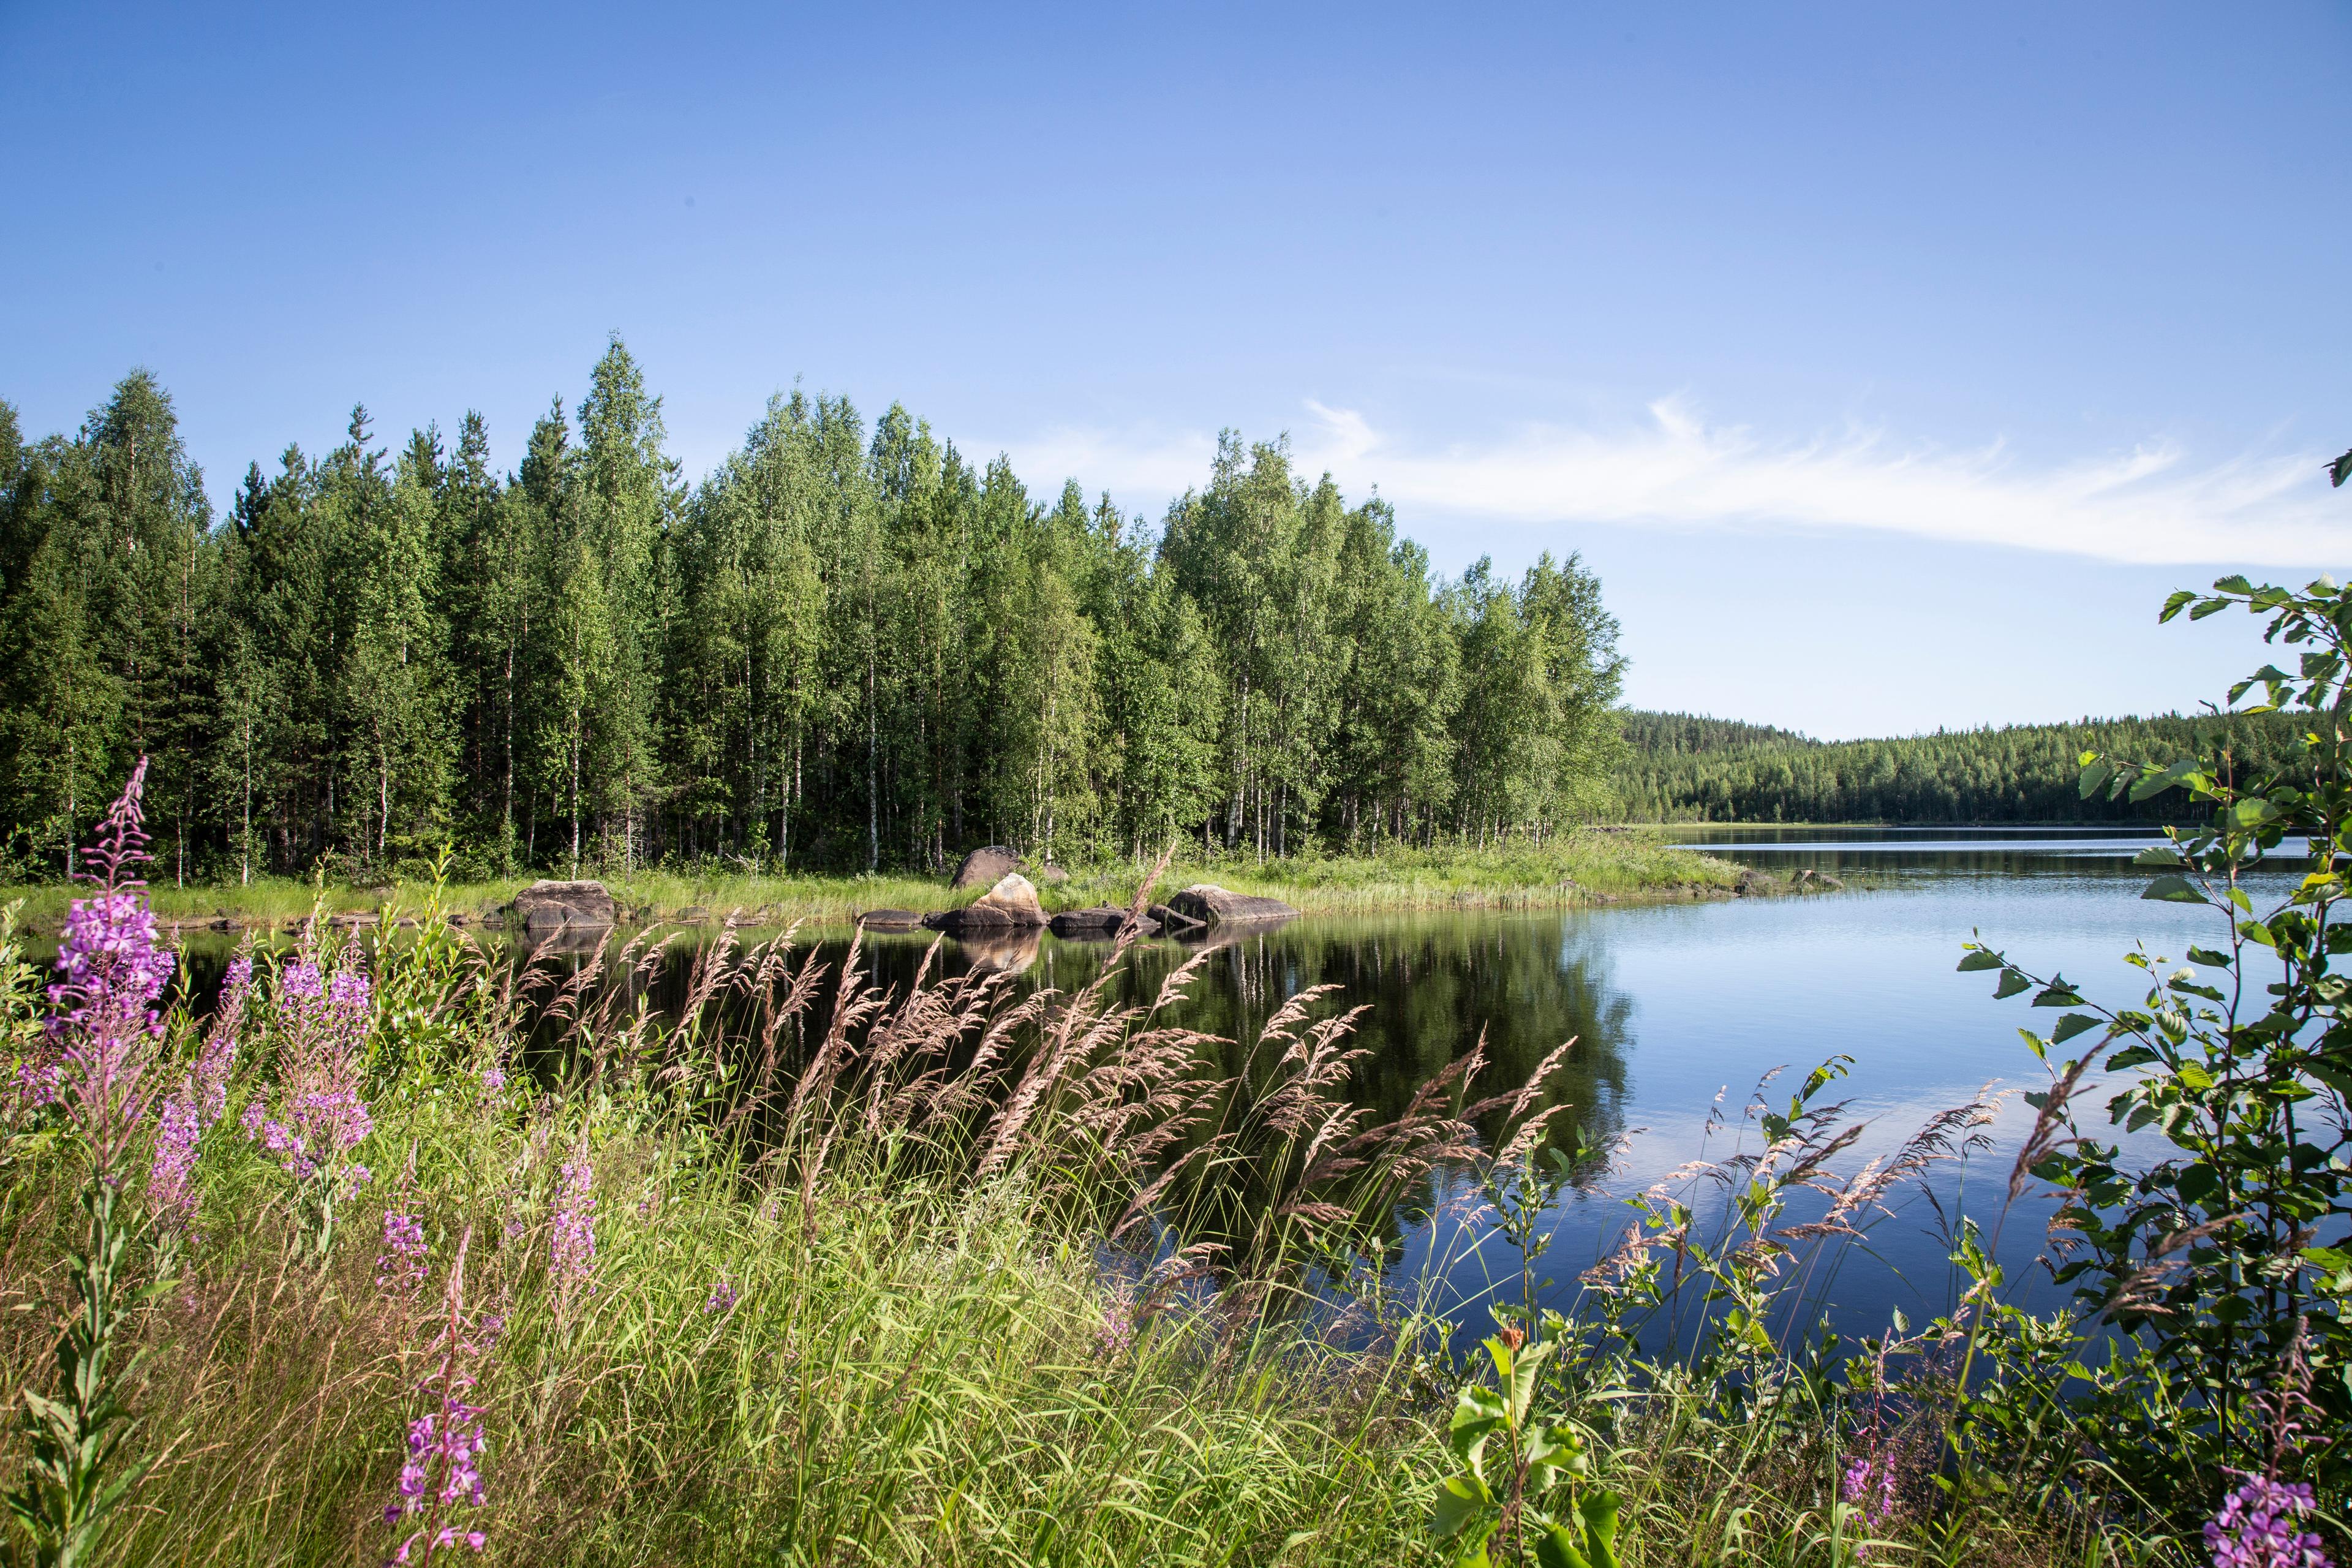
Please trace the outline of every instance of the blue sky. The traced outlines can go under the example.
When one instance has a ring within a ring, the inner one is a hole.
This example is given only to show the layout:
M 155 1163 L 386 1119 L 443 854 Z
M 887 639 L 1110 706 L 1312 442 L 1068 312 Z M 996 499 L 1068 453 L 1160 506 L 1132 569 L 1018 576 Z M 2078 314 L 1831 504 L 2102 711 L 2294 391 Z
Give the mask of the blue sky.
M 2248 622 L 2154 627 L 2163 592 L 2242 567 L 2281 579 L 2352 569 L 2352 491 L 2329 492 L 2317 465 L 2352 442 L 2344 283 L 2352 274 L 2352 8 L 2335 5 L 1822 5 L 859 8 L 140 7 L 0 4 L 0 128 L 17 190 L 0 263 L 0 387 L 34 433 L 69 427 L 134 363 L 163 376 L 216 499 L 290 440 L 323 451 L 362 399 L 385 438 L 480 407 L 505 464 L 552 395 L 573 404 L 608 331 L 621 331 L 664 396 L 673 450 L 698 476 L 794 377 L 876 411 L 898 398 L 976 456 L 1004 449 L 1038 490 L 1073 476 L 1152 517 L 1205 468 L 1217 429 L 1278 435 L 1356 496 L 1377 485 L 1444 568 L 1580 550 L 1623 622 L 1631 699 L 1847 735 L 2188 705 L 2260 660 Z

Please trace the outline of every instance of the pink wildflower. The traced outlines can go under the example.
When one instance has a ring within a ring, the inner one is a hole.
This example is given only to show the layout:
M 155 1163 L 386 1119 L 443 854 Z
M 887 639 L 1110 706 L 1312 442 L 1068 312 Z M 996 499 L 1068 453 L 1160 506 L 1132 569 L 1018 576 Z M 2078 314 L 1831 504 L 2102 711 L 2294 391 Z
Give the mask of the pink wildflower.
M 149 1184 L 149 1202 L 155 1211 L 183 1223 L 193 1218 L 197 1202 L 194 1179 L 198 1145 L 205 1131 L 220 1119 L 226 1109 L 228 1086 L 236 1051 L 246 991 L 250 984 L 254 962 L 249 952 L 241 952 L 231 963 L 218 1005 L 205 1035 L 197 1058 L 179 1088 L 163 1102 Z
M 1874 1531 L 1884 1526 L 1895 1514 L 1897 1502 L 1895 1470 L 1891 1455 L 1877 1447 L 1874 1439 L 1864 1453 L 1851 1459 L 1843 1476 L 1841 1490 L 1843 1501 L 1853 1506 L 1864 1528 Z M 1866 1542 L 1855 1546 L 1855 1562 L 1865 1562 L 1870 1549 Z
M 589 1284 L 595 1258 L 593 1172 L 583 1145 L 577 1159 L 562 1163 L 551 1240 L 551 1268 L 566 1297 L 576 1287 Z
M 421 1542 L 423 1557 L 428 1562 L 434 1551 L 461 1544 L 478 1553 L 487 1545 L 485 1532 L 443 1522 L 454 1509 L 485 1507 L 488 1498 L 479 1463 L 488 1447 L 481 1423 L 487 1407 L 467 1402 L 465 1396 L 478 1384 L 473 1369 L 488 1352 L 464 1312 L 464 1268 L 471 1237 L 470 1228 L 460 1239 L 446 1291 L 444 1322 L 431 1348 L 439 1354 L 438 1371 L 422 1386 L 438 1395 L 438 1408 L 415 1418 L 407 1426 L 405 1460 L 397 1479 L 394 1499 L 382 1510 L 385 1525 L 394 1526 L 420 1514 L 419 1527 L 399 1542 L 387 1563 L 405 1564 Z
M 412 1294 L 425 1279 L 427 1245 L 421 1221 L 414 1215 L 388 1207 L 383 1214 L 382 1245 L 376 1263 L 376 1282 L 380 1288 L 395 1294 Z
M 279 1102 L 275 1116 L 259 1100 L 248 1104 L 242 1123 L 247 1137 L 258 1141 L 299 1183 L 324 1181 L 337 1196 L 346 1196 L 369 1178 L 368 1169 L 349 1157 L 373 1132 L 373 1115 L 360 1093 L 364 1046 L 373 1002 L 371 983 L 363 973 L 343 967 L 327 974 L 314 952 L 306 952 L 280 972 L 270 1012 L 281 1038 Z M 346 949 L 344 963 L 357 963 L 356 952 Z
M 1133 1343 L 1137 1328 L 1137 1318 L 1134 1302 L 1124 1294 L 1105 1304 L 1103 1318 L 1096 1331 L 1097 1352 L 1107 1359 L 1114 1359 L 1127 1352 Z
M 2262 1475 L 2234 1471 L 2242 1483 L 2226 1496 L 2217 1515 L 2203 1526 L 2203 1538 L 2215 1568 L 2333 1568 L 2317 1534 L 2299 1530 L 2300 1521 L 2317 1507 L 2314 1488 L 2309 1483 L 2284 1483 Z
M 49 987 L 48 1033 L 58 1055 L 30 1078 L 30 1089 L 61 1107 L 100 1170 L 115 1170 L 152 1100 L 152 1087 L 144 1080 L 163 1024 L 154 1005 L 176 966 L 176 954 L 157 943 L 155 923 L 135 866 L 149 860 L 141 805 L 147 763 L 142 757 L 100 827 L 99 846 L 82 852 L 88 868 L 75 876 L 100 889 L 95 897 L 73 901 L 58 958 L 58 980 Z

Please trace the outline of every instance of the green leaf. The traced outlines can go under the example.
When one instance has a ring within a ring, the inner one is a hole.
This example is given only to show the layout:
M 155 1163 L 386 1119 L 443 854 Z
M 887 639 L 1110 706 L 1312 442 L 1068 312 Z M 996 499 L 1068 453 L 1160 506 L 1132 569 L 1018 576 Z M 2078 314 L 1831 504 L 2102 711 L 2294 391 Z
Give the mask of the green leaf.
M 1542 1363 L 1556 1348 L 1555 1342 L 1547 1341 L 1528 1347 L 1517 1354 L 1508 1373 L 1509 1408 L 1517 1416 L 1520 1426 L 1524 1427 L 1534 1403 L 1537 1379 Z
M 1553 1483 L 1559 1472 L 1580 1474 L 1587 1467 L 1580 1443 L 1571 1431 L 1557 1436 L 1560 1429 L 1538 1425 L 1526 1433 L 1522 1455 L 1527 1469 L 1527 1490 L 1531 1494 L 1540 1492 Z
M 1995 994 L 1995 999 L 2005 999 L 2020 994 L 2031 988 L 2032 982 L 2019 971 L 2005 970 Z
M 1487 1387 L 1475 1385 L 1461 1389 L 1448 1426 L 1447 1443 L 1458 1459 L 1475 1469 L 1480 1464 L 1483 1447 L 1490 1434 L 1506 1421 L 1506 1412 L 1501 1395 Z
M 2131 864 L 2137 867 L 2151 868 L 2159 867 L 2178 867 L 2186 863 L 2177 847 L 2170 845 L 2162 845 L 2143 849 L 2134 856 Z
M 2312 1062 L 2306 1069 L 2315 1077 L 2348 1100 L 2352 1100 L 2352 1066 L 2330 1062 Z
M 2208 598 L 2198 603 L 2189 612 L 2189 619 L 2193 622 L 2206 618 L 2229 607 L 2229 600 L 2219 598 Z
M 2063 981 L 2063 975 L 2053 976 L 2052 983 L 2036 995 L 2031 1005 L 2035 1007 L 2055 1007 L 2076 1006 L 2084 1005 L 2083 999 L 2069 984 Z
M 2255 591 L 2250 580 L 2242 574 L 2232 574 L 2216 580 L 2212 585 L 2214 591 L 2224 594 L 2251 595 Z
M 2100 1020 L 2091 1016 L 2083 1014 L 2067 1014 L 2060 1019 L 2053 1032 L 2052 1044 L 2061 1044 L 2083 1033 L 2098 1026 Z
M 1580 1510 L 1585 1526 L 1586 1542 L 1593 1568 L 1618 1568 L 1618 1560 L 1612 1547 L 1618 1532 L 1622 1500 L 1618 1494 L 1603 1489 L 1594 1489 L 1580 1500 Z
M 2180 759 L 2160 770 L 2148 771 L 2130 787 L 2128 797 L 2133 803 L 2141 802 L 2183 783 L 2200 771 L 2200 765 L 2194 759 Z
M 1453 1539 L 1496 1510 L 1496 1500 L 1484 1481 L 1474 1476 L 1464 1474 L 1447 1478 L 1439 1484 L 1433 1501 L 1430 1527 L 1433 1533 L 1441 1541 Z M 1485 1536 L 1482 1532 L 1472 1544 L 1483 1548 Z
M 1539 1568 L 1595 1568 L 1593 1561 L 1586 1556 L 1572 1533 L 1561 1525 L 1550 1523 L 1544 1526 L 1536 1538 L 1536 1556 Z
M 2263 947 L 2276 951 L 2277 940 L 2265 923 L 2254 920 L 2243 920 L 2239 922 L 2239 933 L 2247 940 Z
M 2183 877 L 2174 875 L 2156 878 L 2141 896 L 2144 900 L 2202 903 L 2209 902 L 2203 893 Z
M 2213 950 L 2193 945 L 2187 950 L 2187 957 L 2193 963 L 2210 967 L 2228 968 L 2232 962 L 2228 954 Z
M 2159 624 L 2168 623 L 2197 596 L 2193 590 L 2179 590 L 2168 595 L 2159 614 Z
M 2117 771 L 2114 764 L 2095 759 L 2087 762 L 2083 766 L 2078 776 L 2078 791 L 2080 798 L 2090 799 L 2108 784 Z
M 1976 949 L 1966 952 L 1958 966 L 1958 971 L 1963 973 L 1975 972 L 2003 967 L 2004 961 L 1999 954 L 1986 949 Z

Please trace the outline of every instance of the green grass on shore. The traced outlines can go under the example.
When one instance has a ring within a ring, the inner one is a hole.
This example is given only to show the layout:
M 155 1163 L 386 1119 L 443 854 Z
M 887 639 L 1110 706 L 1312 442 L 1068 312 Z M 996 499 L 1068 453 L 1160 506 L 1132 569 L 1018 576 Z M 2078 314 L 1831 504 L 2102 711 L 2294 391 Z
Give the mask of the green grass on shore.
M 1302 855 L 1276 859 L 1181 854 L 1158 885 L 1160 895 L 1196 882 L 1214 882 L 1236 891 L 1278 898 L 1307 913 L 1460 909 L 1532 909 L 1728 891 L 1739 868 L 1714 857 L 1668 847 L 1663 834 L 1647 831 L 1591 830 L 1538 847 L 1391 849 L 1373 856 Z M 739 918 L 754 924 L 846 921 L 856 912 L 880 908 L 942 910 L 972 895 L 950 893 L 945 875 L 768 876 L 717 869 L 642 869 L 596 873 L 638 919 Z M 422 890 L 411 886 L 367 886 L 267 877 L 251 882 L 179 887 L 160 879 L 150 894 L 160 920 L 168 925 L 196 925 L 220 919 L 263 926 L 295 924 L 321 900 L 330 914 L 377 910 L 394 897 L 413 906 Z M 1146 868 L 1124 860 L 1072 867 L 1069 880 L 1041 885 L 1041 899 L 1049 911 L 1129 901 Z M 23 899 L 26 925 L 51 931 L 61 926 L 74 889 L 60 882 L 0 888 L 0 902 Z M 446 892 L 446 906 L 477 918 L 492 915 L 533 877 L 454 884 Z

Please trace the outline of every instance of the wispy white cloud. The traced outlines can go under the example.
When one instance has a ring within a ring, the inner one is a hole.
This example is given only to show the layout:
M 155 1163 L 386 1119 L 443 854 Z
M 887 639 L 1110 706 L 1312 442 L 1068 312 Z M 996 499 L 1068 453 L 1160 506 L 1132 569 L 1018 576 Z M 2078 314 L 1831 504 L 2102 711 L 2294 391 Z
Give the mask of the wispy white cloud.
M 2325 454 L 2273 452 L 2200 461 L 2167 442 L 2051 465 L 2030 464 L 1999 445 L 1957 451 L 1858 427 L 1801 440 L 1775 439 L 1738 425 L 1713 423 L 1683 399 L 1664 398 L 1615 425 L 1522 426 L 1487 440 L 1430 447 L 1375 428 L 1360 412 L 1308 402 L 1309 426 L 1293 437 L 1299 468 L 1331 472 L 1352 495 L 1376 487 L 1412 521 L 1448 518 L 1532 525 L 1600 523 L 1664 526 L 1873 530 L 2141 563 L 2227 563 L 2258 567 L 2352 564 L 2352 496 L 2330 491 L 2319 469 Z M 1064 431 L 1013 447 L 1017 467 L 1034 479 L 1070 474 L 1124 496 L 1175 495 L 1205 480 L 1215 441 L 1206 433 Z

